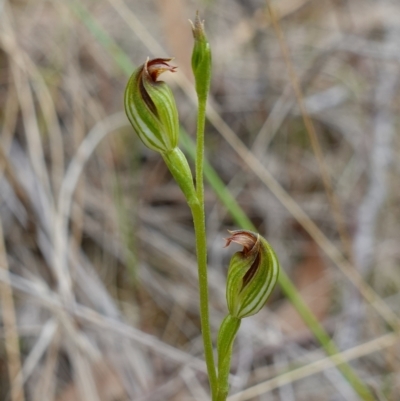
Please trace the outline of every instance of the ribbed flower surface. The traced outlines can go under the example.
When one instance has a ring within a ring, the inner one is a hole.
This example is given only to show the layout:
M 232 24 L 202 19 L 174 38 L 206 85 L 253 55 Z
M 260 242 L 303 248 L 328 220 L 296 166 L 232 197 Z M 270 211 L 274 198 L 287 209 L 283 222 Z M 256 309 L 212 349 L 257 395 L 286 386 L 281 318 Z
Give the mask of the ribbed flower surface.
M 142 142 L 149 148 L 159 152 L 163 153 L 173 150 L 178 144 L 179 127 L 178 114 L 173 94 L 167 84 L 162 81 L 157 81 L 160 74 L 166 71 L 174 72 L 176 68 L 167 63 L 172 59 L 158 59 L 148 60 L 133 73 L 126 87 L 124 100 L 125 110 L 129 120 Z
M 227 247 L 232 241 L 243 246 L 243 250 L 234 254 L 230 262 L 227 279 L 227 287 L 226 294 L 229 312 L 232 316 L 240 319 L 246 317 L 256 314 L 265 304 L 271 293 L 277 281 L 279 272 L 279 261 L 274 251 L 268 242 L 260 235 L 249 231 L 241 230 L 230 232 L 231 236 L 227 240 Z

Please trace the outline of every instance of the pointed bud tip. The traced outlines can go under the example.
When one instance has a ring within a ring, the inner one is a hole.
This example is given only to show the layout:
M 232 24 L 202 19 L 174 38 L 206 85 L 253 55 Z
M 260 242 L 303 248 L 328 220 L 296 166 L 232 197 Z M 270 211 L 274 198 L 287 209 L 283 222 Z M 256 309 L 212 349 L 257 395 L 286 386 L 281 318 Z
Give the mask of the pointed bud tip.
M 204 20 L 202 21 L 199 16 L 199 12 L 197 10 L 196 15 L 196 17 L 194 23 L 190 20 L 189 21 L 192 27 L 192 29 L 193 35 L 195 40 L 197 40 L 205 38 L 204 25 Z

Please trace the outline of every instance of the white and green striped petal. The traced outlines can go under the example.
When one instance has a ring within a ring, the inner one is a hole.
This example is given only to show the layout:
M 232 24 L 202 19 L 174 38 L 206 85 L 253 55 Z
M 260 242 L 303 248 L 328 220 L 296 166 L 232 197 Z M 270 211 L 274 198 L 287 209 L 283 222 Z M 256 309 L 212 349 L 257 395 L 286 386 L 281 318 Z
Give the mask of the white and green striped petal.
M 277 281 L 279 273 L 279 261 L 274 251 L 268 242 L 258 234 L 243 230 L 230 232 L 232 236 L 227 239 L 227 246 L 231 242 L 235 242 L 243 246 L 243 251 L 234 254 L 229 265 L 226 294 L 229 312 L 232 316 L 240 319 L 246 317 L 256 314 L 264 306 L 270 295 Z
M 170 151 L 178 145 L 179 124 L 178 119 L 178 114 L 173 94 L 165 82 L 157 81 L 158 76 L 165 71 L 174 71 L 176 67 L 171 67 L 168 63 L 169 59 L 156 59 L 148 61 L 134 72 L 129 80 L 125 91 L 124 104 L 127 116 L 137 134 L 144 144 L 149 148 L 162 153 Z

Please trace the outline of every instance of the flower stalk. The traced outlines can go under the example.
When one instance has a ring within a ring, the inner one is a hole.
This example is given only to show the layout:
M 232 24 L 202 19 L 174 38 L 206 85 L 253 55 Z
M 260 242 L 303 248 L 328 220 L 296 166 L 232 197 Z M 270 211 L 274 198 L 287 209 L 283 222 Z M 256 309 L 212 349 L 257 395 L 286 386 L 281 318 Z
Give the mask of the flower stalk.
M 224 319 L 221 324 L 218 335 L 217 349 L 218 351 L 218 386 L 217 401 L 225 401 L 227 397 L 229 389 L 229 377 L 233 345 L 242 320 L 229 314 Z
M 196 183 L 196 192 L 199 205 L 192 208 L 192 213 L 194 221 L 196 238 L 196 249 L 198 261 L 198 269 L 200 300 L 200 311 L 203 341 L 210 386 L 212 395 L 212 400 L 216 400 L 218 389 L 218 385 L 217 374 L 214 359 L 211 332 L 209 318 L 208 284 L 207 257 L 207 246 L 205 220 L 204 191 L 203 164 L 204 166 L 204 139 L 207 99 L 210 86 L 211 74 L 211 50 L 204 31 L 204 22 L 201 21 L 197 12 L 196 18 L 193 24 L 191 21 L 194 40 L 194 45 L 192 55 L 192 69 L 195 79 L 195 85 L 198 102 L 196 157 L 195 161 Z

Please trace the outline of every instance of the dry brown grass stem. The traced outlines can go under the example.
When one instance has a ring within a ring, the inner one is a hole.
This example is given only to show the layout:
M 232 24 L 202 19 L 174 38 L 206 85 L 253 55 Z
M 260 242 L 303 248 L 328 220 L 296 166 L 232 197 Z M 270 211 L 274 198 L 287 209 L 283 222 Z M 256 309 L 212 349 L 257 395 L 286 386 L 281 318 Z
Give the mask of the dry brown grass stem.
M 4 109 L 4 118 L 1 133 L 0 132 L 1 143 L 4 151 L 7 153 L 11 145 L 12 139 L 14 135 L 15 129 L 17 122 L 19 107 L 15 86 L 14 85 L 10 85 L 8 90 L 6 103 Z
M 31 282 L 19 276 L 15 276 L 11 273 L 5 274 L 0 269 L 0 283 L 5 283 L 27 296 L 31 297 L 41 304 L 40 305 L 53 312 L 64 326 L 65 332 L 69 337 L 82 352 L 86 353 L 91 360 L 97 360 L 99 356 L 98 350 L 83 336 L 78 334 L 75 329 L 71 324 L 68 313 L 94 326 L 99 330 L 105 330 L 119 335 L 132 340 L 144 347 L 152 349 L 176 362 L 185 364 L 201 372 L 206 372 L 206 367 L 204 361 L 165 343 L 159 340 L 155 337 L 114 319 L 103 316 L 91 309 L 83 306 L 77 305 L 71 310 L 67 310 L 62 305 L 57 294 L 42 286 L 44 285 L 35 282 Z
M 52 177 L 53 192 L 57 193 L 59 189 L 60 183 L 64 170 L 64 155 L 61 128 L 57 116 L 56 108 L 52 97 L 48 87 L 42 75 L 28 53 L 19 46 L 15 37 L 14 32 L 11 28 L 12 20 L 6 25 L 5 37 L 2 42 L 12 58 L 12 61 L 17 65 L 20 70 L 24 72 L 32 85 L 45 120 L 47 130 L 49 134 L 50 152 L 52 163 L 51 173 Z M 13 96 L 10 96 L 11 101 L 13 100 Z M 11 86 L 12 91 L 15 86 Z
M 208 399 L 208 395 L 203 387 L 199 381 L 195 373 L 192 369 L 188 368 L 184 368 L 186 369 L 183 369 L 181 375 L 188 389 L 192 395 L 195 400 L 198 401 L 206 400 Z
M 79 392 L 81 400 L 90 401 L 101 401 L 97 390 L 95 381 L 91 365 L 86 357 L 85 353 L 81 350 L 71 345 L 68 348 L 69 354 L 72 358 L 73 369 L 74 373 L 75 382 Z
M 56 389 L 56 376 L 57 358 L 59 353 L 61 337 L 61 333 L 58 329 L 52 340 L 45 357 L 44 366 L 42 370 L 41 378 L 35 391 L 34 397 L 34 401 L 53 401 L 55 397 Z
M 17 322 L 12 289 L 8 282 L 0 282 L 0 291 L 2 316 L 5 338 L 5 346 L 7 357 L 7 362 L 10 385 L 10 391 L 11 401 L 24 401 L 25 399 L 23 388 L 23 384 L 21 372 L 21 360 L 19 344 L 19 337 L 17 327 Z M 2 224 L 0 220 L 0 269 L 7 275 L 9 270 L 4 241 Z
M 86 163 L 101 140 L 109 133 L 125 125 L 126 121 L 122 112 L 110 116 L 96 124 L 81 143 L 76 153 L 70 163 L 62 181 L 58 201 L 54 232 L 55 242 L 54 262 L 59 273 L 59 283 L 62 294 L 68 299 L 72 297 L 71 290 L 72 281 L 69 273 L 68 262 L 68 244 L 69 242 L 68 223 L 70 219 L 71 207 L 74 193 L 78 184 L 79 179 Z
M 260 383 L 232 396 L 228 397 L 227 401 L 243 401 L 248 400 L 292 382 L 299 380 L 352 360 L 356 359 L 392 346 L 398 343 L 400 339 L 396 333 L 389 333 L 375 339 L 349 349 L 336 355 L 328 357 L 318 360 L 300 368 L 284 373 L 264 382 Z
M 268 0 L 266 0 L 267 9 L 269 13 L 273 28 L 278 39 L 281 50 L 288 73 L 291 84 L 309 137 L 318 165 L 323 183 L 329 203 L 333 212 L 333 215 L 344 250 L 344 253 L 351 262 L 353 261 L 352 253 L 351 240 L 347 229 L 341 204 L 334 190 L 330 175 L 327 168 L 319 140 L 312 120 L 307 110 L 299 80 L 292 61 L 287 43 L 283 31 L 273 8 Z
M 49 346 L 52 342 L 57 332 L 58 325 L 55 319 L 49 319 L 43 326 L 39 336 L 35 344 L 32 348 L 29 354 L 25 359 L 17 381 L 21 386 L 25 383 L 33 373 L 38 366 L 41 359 L 47 350 Z
M 12 26 L 11 14 L 6 4 L 5 6 L 3 20 L 3 31 L 0 38 L 1 45 L 4 50 L 10 56 L 10 60 L 12 64 L 11 69 L 14 80 L 18 98 L 21 109 L 28 147 L 29 154 L 33 168 L 45 189 L 46 195 L 52 205 L 52 192 L 49 177 L 45 163 L 44 151 L 35 109 L 34 100 L 28 78 L 24 69 L 20 67 L 24 65 L 24 60 L 16 40 Z
M 35 220 L 35 216 L 30 202 L 29 197 L 25 189 L 21 184 L 13 167 L 5 151 L 1 145 L 0 147 L 0 170 L 4 175 L 12 186 L 14 191 L 18 198 L 24 206 L 28 213 L 29 217 L 33 222 Z
M 22 277 L 5 272 L 0 269 L 0 282 L 10 286 L 26 295 L 30 296 L 53 313 L 62 327 L 64 333 L 73 345 L 91 361 L 95 361 L 99 359 L 100 355 L 98 350 L 88 339 L 83 333 L 77 330 L 75 323 L 71 318 L 72 311 L 67 311 L 60 300 L 59 294 L 53 292 L 40 280 L 29 281 Z M 50 344 L 49 338 L 54 335 L 53 330 L 49 330 L 44 333 L 43 340 L 39 343 L 37 352 L 43 352 L 43 343 Z M 35 353 L 32 357 L 32 361 L 36 360 Z

